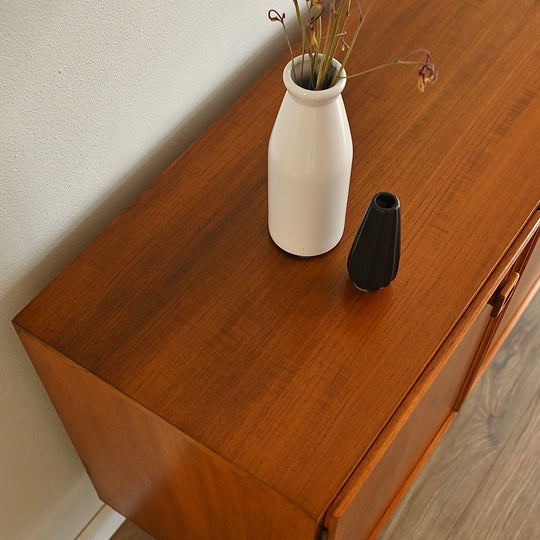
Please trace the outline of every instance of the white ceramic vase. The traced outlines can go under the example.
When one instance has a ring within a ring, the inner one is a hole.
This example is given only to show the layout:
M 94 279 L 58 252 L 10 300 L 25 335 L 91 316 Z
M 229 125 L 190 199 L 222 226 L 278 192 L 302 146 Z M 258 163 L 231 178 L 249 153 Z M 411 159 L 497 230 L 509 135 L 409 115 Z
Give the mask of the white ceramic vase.
M 323 254 L 337 245 L 343 235 L 351 170 L 353 150 L 351 133 L 341 93 L 346 84 L 345 73 L 331 88 L 316 91 L 304 89 L 293 81 L 291 60 L 284 70 L 283 75 L 286 91 L 271 134 L 268 152 L 268 224 L 271 237 L 278 246 L 289 253 L 306 257 Z M 305 55 L 304 72 L 309 73 L 309 56 Z M 301 65 L 301 56 L 294 59 L 298 72 Z M 339 70 L 340 64 L 335 59 L 334 64 Z

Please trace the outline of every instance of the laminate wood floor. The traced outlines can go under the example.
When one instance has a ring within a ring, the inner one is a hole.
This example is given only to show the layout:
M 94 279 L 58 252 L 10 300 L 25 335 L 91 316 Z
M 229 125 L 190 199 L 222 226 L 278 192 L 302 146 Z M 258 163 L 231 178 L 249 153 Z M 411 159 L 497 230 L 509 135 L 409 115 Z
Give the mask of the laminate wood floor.
M 131 522 L 126 520 L 118 530 L 112 537 L 111 540 L 155 540 L 154 538 Z
M 433 453 L 426 462 L 404 497 L 376 540 L 540 540 L 540 294 L 536 294 L 475 388 L 465 402 L 461 410 Z M 149 535 L 131 523 L 126 521 L 111 540 L 154 540 Z

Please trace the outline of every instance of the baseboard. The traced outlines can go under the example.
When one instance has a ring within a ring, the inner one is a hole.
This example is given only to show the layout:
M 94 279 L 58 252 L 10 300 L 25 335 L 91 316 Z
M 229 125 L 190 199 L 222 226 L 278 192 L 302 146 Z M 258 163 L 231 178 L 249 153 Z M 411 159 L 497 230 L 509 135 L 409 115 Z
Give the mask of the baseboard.
M 76 538 L 75 540 L 109 540 L 122 524 L 125 520 L 124 516 L 118 513 L 108 506 L 104 504 L 98 512 L 94 516 L 88 524 Z

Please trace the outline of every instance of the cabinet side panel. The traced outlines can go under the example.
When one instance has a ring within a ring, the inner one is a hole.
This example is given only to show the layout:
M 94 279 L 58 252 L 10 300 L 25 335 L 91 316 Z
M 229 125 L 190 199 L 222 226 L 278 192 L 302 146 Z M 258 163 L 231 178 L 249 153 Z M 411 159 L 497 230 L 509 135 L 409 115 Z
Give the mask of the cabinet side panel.
M 160 540 L 176 540 L 183 538 L 196 540 L 245 539 L 315 539 L 317 531 L 317 522 L 277 494 L 192 440 L 180 431 L 20 328 L 16 329 L 101 499 Z
M 448 422 L 452 414 L 452 407 L 489 317 L 489 308 L 485 307 L 480 313 L 427 390 L 419 400 L 415 408 L 394 434 L 381 435 L 364 460 L 362 465 L 350 479 L 350 485 L 358 487 L 344 488 L 342 496 L 338 496 L 327 516 L 326 521 L 330 540 L 367 539 L 387 513 L 388 509 L 403 492 L 403 486 L 417 470 L 417 466 L 431 447 L 432 442 Z

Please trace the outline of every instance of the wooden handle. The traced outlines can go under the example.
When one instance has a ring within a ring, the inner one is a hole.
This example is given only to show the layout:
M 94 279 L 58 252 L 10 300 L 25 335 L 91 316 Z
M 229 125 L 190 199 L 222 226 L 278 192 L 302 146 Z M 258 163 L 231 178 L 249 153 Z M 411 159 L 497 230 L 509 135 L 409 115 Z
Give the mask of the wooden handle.
M 493 307 L 490 315 L 491 319 L 486 328 L 477 349 L 454 406 L 454 411 L 458 411 L 472 388 L 480 370 L 484 364 L 486 356 L 496 331 L 500 323 L 499 317 L 504 311 L 505 307 L 511 298 L 519 280 L 520 276 L 519 272 L 513 271 L 505 282 L 497 289 L 489 302 Z
M 499 316 L 502 312 L 507 304 L 513 293 L 516 287 L 520 277 L 520 274 L 517 272 L 512 272 L 508 279 L 500 291 L 496 295 L 492 303 L 493 307 L 491 314 L 491 317 L 495 318 Z

